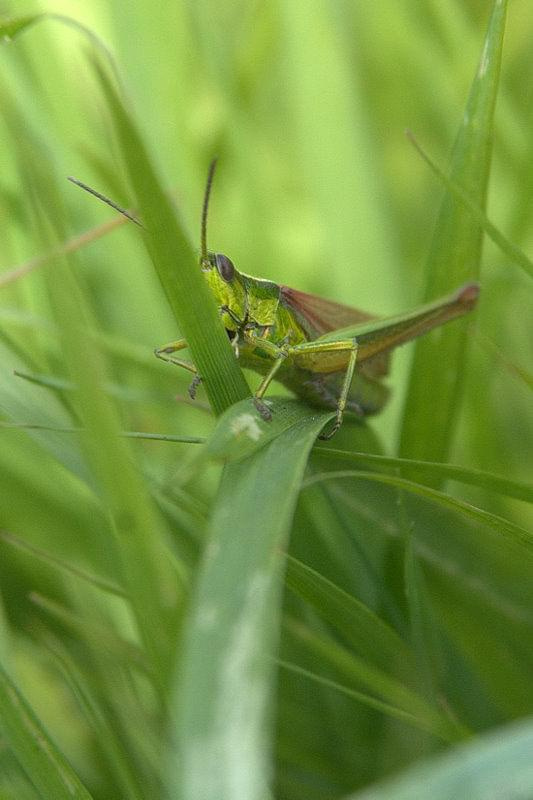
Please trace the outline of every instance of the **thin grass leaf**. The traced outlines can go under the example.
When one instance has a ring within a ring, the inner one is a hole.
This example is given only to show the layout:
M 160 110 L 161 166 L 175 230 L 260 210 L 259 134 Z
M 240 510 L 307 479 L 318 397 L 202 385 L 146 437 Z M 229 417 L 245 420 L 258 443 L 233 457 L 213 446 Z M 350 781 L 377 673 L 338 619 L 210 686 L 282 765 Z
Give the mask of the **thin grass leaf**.
M 488 337 L 482 337 L 483 344 L 489 352 L 492 355 L 501 363 L 508 373 L 519 380 L 530 389 L 533 390 L 533 373 L 514 363 L 512 363 L 502 350 L 498 347 L 494 341 Z
M 458 322 L 452 327 L 426 336 L 417 343 L 405 407 L 400 449 L 403 456 L 431 461 L 444 461 L 451 448 L 453 431 L 459 409 L 466 366 L 467 322 Z M 507 4 L 507 0 L 494 0 L 488 29 L 477 70 L 452 155 L 450 176 L 468 195 L 479 208 L 484 208 L 491 161 L 493 120 L 499 77 Z M 427 264 L 426 299 L 437 297 L 478 274 L 481 252 L 482 228 L 454 195 L 447 192 L 442 204 Z M 428 387 L 431 387 L 432 402 L 428 402 Z M 440 413 L 435 414 L 435 402 Z
M 286 670 L 302 676 L 314 683 L 323 687 L 331 688 L 362 704 L 366 705 L 384 714 L 413 726 L 418 727 L 419 723 L 415 715 L 404 710 L 398 707 L 382 701 L 367 693 L 361 692 L 345 685 L 309 671 L 295 664 L 278 659 L 279 666 Z
M 290 428 L 249 458 L 225 467 L 211 522 L 201 573 L 192 604 L 185 637 L 181 673 L 176 696 L 176 750 L 169 764 L 169 792 L 186 800 L 228 800 L 241 797 L 251 800 L 265 800 L 272 777 L 272 748 L 271 744 L 273 661 L 279 626 L 283 562 L 282 551 L 286 546 L 293 513 L 309 451 L 324 422 L 323 418 L 310 416 Z
M 51 654 L 60 672 L 63 676 L 90 728 L 94 733 L 94 746 L 97 750 L 99 758 L 105 763 L 109 771 L 116 776 L 117 791 L 128 800 L 144 800 L 145 796 L 143 790 L 138 784 L 138 778 L 135 774 L 134 767 L 121 739 L 117 737 L 114 727 L 114 720 L 109 719 L 103 711 L 98 695 L 87 679 L 87 675 L 83 673 L 64 647 L 56 640 L 48 636 L 44 641 L 44 645 Z
M 416 683 L 419 692 L 430 702 L 437 702 L 438 694 L 438 680 L 433 662 L 434 652 L 435 626 L 429 623 L 431 612 L 431 601 L 425 585 L 424 576 L 417 557 L 415 535 L 414 537 L 415 520 L 409 515 L 403 492 L 399 491 L 397 495 L 398 517 L 398 524 L 403 546 L 403 578 L 409 628 L 409 642 L 414 652 Z
M 13 379 L 13 375 L 29 365 L 23 363 L 15 352 L 0 342 L 0 360 L 3 372 L 0 388 L 0 409 L 7 425 L 13 423 L 22 416 L 35 422 L 39 427 L 29 429 L 29 435 L 46 451 L 71 472 L 92 488 L 95 488 L 94 477 L 81 455 L 78 443 L 73 440 L 66 442 L 64 436 L 54 434 L 52 429 L 57 428 L 74 427 L 73 423 L 76 421 L 60 396 L 47 392 L 46 402 L 43 402 L 43 393 L 38 387 L 29 385 L 17 385 L 21 383 Z M 63 439 L 62 444 L 58 439 Z
M 5 272 L 0 275 L 0 288 L 17 281 L 30 274 L 36 270 L 55 260 L 59 256 L 75 252 L 85 246 L 89 243 L 126 224 L 127 220 L 122 215 L 88 231 L 72 238 L 60 245 L 54 250 L 32 258 L 28 260 L 24 263 Z
M 414 725 L 445 741 L 455 741 L 467 735 L 466 730 L 440 710 L 430 705 L 426 700 L 394 678 L 370 665 L 365 659 L 359 657 L 324 634 L 320 635 L 301 623 L 289 620 L 287 626 L 291 633 L 301 641 L 323 664 L 327 665 L 347 681 L 352 681 L 360 692 L 362 687 L 373 696 L 396 709 L 400 709 L 411 716 Z
M 205 444 L 206 439 L 202 437 L 193 437 L 137 431 L 121 431 L 118 435 L 123 438 L 153 441 L 160 441 L 176 443 L 199 444 Z M 47 426 L 38 424 L 17 422 L 9 423 L 0 421 L 0 429 L 13 430 L 44 430 L 56 432 L 78 434 L 84 431 L 84 428 L 76 427 L 62 428 L 55 426 Z
M 349 796 L 345 800 L 441 800 L 485 800 L 489 798 L 525 800 L 533 795 L 533 762 L 531 758 L 533 747 L 533 723 L 529 720 L 495 730 L 433 759 L 416 765 L 401 775 L 383 784 Z
M 136 645 L 123 639 L 113 630 L 82 615 L 77 613 L 66 607 L 33 591 L 30 596 L 31 602 L 45 611 L 52 617 L 67 627 L 73 635 L 77 636 L 81 642 L 88 642 L 99 651 L 104 651 L 112 656 L 113 660 L 124 665 L 133 665 L 144 674 L 149 674 L 151 666 L 147 663 L 144 652 Z
M 111 382 L 106 382 L 104 388 L 109 395 L 128 402 L 153 402 L 164 403 L 165 399 L 160 396 L 155 390 L 147 392 L 137 390 L 131 387 Z M 13 370 L 14 375 L 37 385 L 56 390 L 63 398 L 63 393 L 72 391 L 76 388 L 72 382 L 55 376 L 25 373 L 18 370 Z M 166 402 L 171 402 L 174 406 L 176 402 L 182 402 L 197 407 L 197 404 L 189 398 L 182 398 L 175 396 L 172 402 L 168 398 Z M 208 406 L 204 405 L 204 409 L 210 410 Z
M 5 743 L 10 749 L 29 779 L 43 797 L 58 800 L 90 800 L 91 796 L 63 755 L 58 749 L 21 693 L 0 665 L 0 728 Z
M 497 227 L 491 222 L 483 210 L 470 197 L 455 180 L 449 178 L 444 172 L 429 156 L 417 141 L 412 133 L 408 131 L 407 136 L 417 151 L 445 187 L 449 193 L 461 202 L 492 240 L 511 261 L 520 266 L 529 277 L 533 277 L 533 263 L 520 248 L 515 245 L 501 233 Z
M 304 487 L 323 481 L 344 478 L 357 478 L 393 486 L 434 501 L 442 506 L 462 512 L 466 516 L 493 529 L 498 534 L 508 538 L 528 548 L 533 547 L 533 533 L 503 518 L 432 488 L 399 477 L 371 472 L 346 470 L 315 474 L 307 478 L 304 482 Z
M 426 480 L 430 483 L 438 482 L 444 479 L 452 480 L 469 485 L 481 487 L 490 492 L 496 492 L 506 496 L 533 504 L 533 487 L 529 484 L 506 478 L 476 469 L 449 464 L 391 457 L 381 455 L 359 452 L 352 452 L 335 448 L 316 446 L 313 451 L 314 455 L 330 459 L 339 459 L 345 461 L 353 461 L 365 465 L 400 470 L 403 475 L 408 475 L 419 480 Z
M 93 574 L 91 574 L 50 554 L 43 550 L 28 543 L 6 531 L 0 530 L 0 540 L 24 551 L 70 576 L 84 581 L 107 593 L 124 598 L 126 595 L 120 586 Z
M 286 583 L 295 593 L 311 604 L 318 616 L 325 620 L 360 654 L 382 669 L 389 668 L 397 661 L 407 670 L 414 668 L 413 655 L 400 636 L 371 610 L 360 601 L 343 590 L 299 560 L 289 556 L 287 562 Z

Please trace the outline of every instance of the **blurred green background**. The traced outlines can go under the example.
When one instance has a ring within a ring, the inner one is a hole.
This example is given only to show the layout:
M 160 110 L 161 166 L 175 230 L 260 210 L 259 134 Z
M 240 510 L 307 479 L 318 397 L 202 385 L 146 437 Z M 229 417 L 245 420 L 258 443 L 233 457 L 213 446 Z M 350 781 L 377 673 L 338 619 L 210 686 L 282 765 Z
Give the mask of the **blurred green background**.
M 427 281 L 425 264 L 443 189 L 404 135 L 409 128 L 439 165 L 446 167 L 478 62 L 490 9 L 482 0 L 339 0 L 252 2 L 201 0 L 163 4 L 101 0 L 58 3 L 2 5 L 3 17 L 47 11 L 74 19 L 109 47 L 160 180 L 173 198 L 192 247 L 199 249 L 200 211 L 208 163 L 215 154 L 220 158 L 209 216 L 209 246 L 230 256 L 240 270 L 381 314 L 399 313 L 421 302 Z M 55 210 L 60 209 L 59 238 L 65 241 L 112 218 L 113 212 L 65 181 L 72 174 L 129 208 L 133 201 L 92 59 L 102 48 L 77 27 L 51 16 L 0 47 L 0 161 L 1 267 L 5 274 L 46 251 L 33 206 L 47 207 L 46 183 L 32 184 L 27 160 L 44 165 L 57 180 Z M 91 339 L 107 360 L 108 392 L 123 430 L 203 437 L 214 427 L 201 390 L 196 405 L 174 399 L 187 395 L 188 376 L 154 360 L 152 350 L 180 334 L 134 226 L 125 225 L 79 250 L 75 278 L 91 316 Z M 121 631 L 132 623 L 120 600 L 103 600 L 93 587 L 71 589 L 72 576 L 57 577 L 57 568 L 3 543 L 4 650 L 16 667 L 27 697 L 97 798 L 114 797 L 121 780 L 99 765 L 92 734 L 50 656 L 57 637 L 62 658 L 83 659 L 83 647 L 98 647 L 104 617 Z M 469 356 L 451 368 L 466 371 L 464 402 L 449 461 L 521 481 L 532 480 L 533 303 L 529 278 L 488 240 L 484 247 L 479 310 L 469 329 Z M 1 430 L 2 529 L 55 556 L 99 574 L 116 576 L 115 554 L 106 537 L 106 507 L 100 501 L 92 472 L 75 435 L 53 430 Z M 51 264 L 0 287 L 0 405 L 5 421 L 57 427 L 76 425 L 76 403 L 71 401 L 47 277 Z M 533 18 L 529 0 L 513 0 L 509 7 L 495 125 L 487 216 L 524 252 L 533 252 L 531 127 Z M 164 535 L 189 584 L 220 471 L 207 466 L 185 497 L 174 482 L 191 460 L 194 445 L 133 441 L 133 459 L 165 521 Z M 433 745 L 403 739 L 404 752 L 394 751 L 402 737 L 389 731 L 390 742 L 369 769 L 339 775 L 349 756 L 321 752 L 316 773 L 330 777 L 308 789 L 288 772 L 280 779 L 280 798 L 339 797 L 433 749 Z M 498 582 L 497 594 L 531 638 L 531 597 L 519 597 L 531 574 L 529 561 L 512 549 L 507 567 L 487 549 L 484 577 L 470 571 L 480 553 L 454 542 L 459 554 L 439 553 L 450 581 L 458 564 L 494 598 L 490 578 Z M 482 729 L 531 711 L 526 690 L 497 695 L 494 684 L 457 665 L 466 657 L 459 647 L 449 659 L 461 680 L 470 726 Z M 394 355 L 392 403 L 370 424 L 382 452 L 396 455 L 412 346 Z M 527 506 L 482 489 L 463 488 L 460 496 L 527 529 L 532 515 Z M 148 736 L 121 756 L 127 764 L 156 763 L 157 741 Z M 4 797 L 34 797 L 6 754 Z M 82 610 L 94 601 L 101 615 L 82 646 L 77 640 Z M 158 791 L 139 767 L 137 797 L 156 797 Z M 523 680 L 531 660 L 525 653 L 517 673 L 515 653 L 506 683 Z M 448 524 L 426 509 L 432 540 Z M 69 617 L 35 599 L 32 592 L 69 607 Z M 289 703 L 281 716 L 290 733 L 294 709 Z M 428 383 L 427 402 L 439 414 L 439 400 Z M 348 744 L 363 741 L 367 718 Z M 434 588 L 445 607 L 448 588 Z M 34 383 L 13 374 L 13 369 L 34 377 Z M 115 700 L 127 681 L 122 671 Z M 499 634 L 505 613 L 492 630 Z M 495 708 L 486 709 L 486 690 Z M 465 644 L 467 624 L 457 639 Z M 318 721 L 321 709 L 307 710 Z

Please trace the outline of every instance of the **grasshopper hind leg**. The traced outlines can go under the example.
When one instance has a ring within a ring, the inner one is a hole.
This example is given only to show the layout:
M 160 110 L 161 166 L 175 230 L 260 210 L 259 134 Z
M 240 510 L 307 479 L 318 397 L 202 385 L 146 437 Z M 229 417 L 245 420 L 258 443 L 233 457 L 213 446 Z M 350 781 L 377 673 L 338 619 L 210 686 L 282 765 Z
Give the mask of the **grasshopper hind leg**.
M 344 378 L 342 387 L 337 404 L 335 419 L 330 429 L 321 433 L 318 438 L 321 440 L 328 440 L 332 438 L 341 426 L 348 399 L 357 361 L 357 344 L 354 339 L 353 348 L 351 351 L 348 366 Z

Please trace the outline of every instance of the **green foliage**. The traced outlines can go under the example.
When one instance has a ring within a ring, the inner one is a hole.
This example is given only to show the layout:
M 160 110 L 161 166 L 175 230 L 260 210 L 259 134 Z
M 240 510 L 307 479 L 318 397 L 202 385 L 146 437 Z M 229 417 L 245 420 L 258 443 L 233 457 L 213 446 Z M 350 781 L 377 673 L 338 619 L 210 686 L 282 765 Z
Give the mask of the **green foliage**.
M 386 0 L 380 3 L 222 3 L 122 4 L 115 0 L 99 16 L 98 5 L 81 3 L 78 20 L 19 8 L 17 18 L 0 21 L 1 120 L 0 427 L 1 526 L 0 701 L 0 794 L 3 798 L 72 797 L 200 800 L 462 798 L 533 796 L 530 721 L 532 713 L 533 583 L 531 452 L 531 236 L 529 228 L 533 179 L 523 78 L 531 73 L 531 21 L 520 17 L 520 3 L 444 0 Z M 273 422 L 258 417 L 197 265 L 201 203 L 208 162 L 219 155 L 207 235 L 212 248 L 230 255 L 239 269 L 378 313 L 400 312 L 442 294 L 475 277 L 482 283 L 479 311 L 420 342 L 409 378 L 409 347 L 395 354 L 390 407 L 366 425 L 348 418 L 332 442 L 314 444 L 331 415 L 286 397 L 272 397 Z M 187 397 L 188 374 L 154 359 L 152 349 L 183 334 L 205 383 L 194 403 Z M 65 181 L 71 173 L 139 214 L 142 231 Z M 402 135 L 411 128 L 427 160 Z

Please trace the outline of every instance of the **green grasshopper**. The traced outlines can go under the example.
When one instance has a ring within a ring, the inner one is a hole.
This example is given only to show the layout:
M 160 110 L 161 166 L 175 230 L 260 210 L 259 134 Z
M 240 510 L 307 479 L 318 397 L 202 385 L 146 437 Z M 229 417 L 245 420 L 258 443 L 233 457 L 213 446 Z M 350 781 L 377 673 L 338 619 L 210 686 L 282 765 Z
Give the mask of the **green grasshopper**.
M 214 161 L 210 167 L 204 198 L 202 215 L 200 266 L 218 305 L 221 318 L 240 363 L 264 376 L 254 394 L 254 402 L 262 418 L 270 421 L 271 413 L 263 397 L 274 378 L 311 405 L 336 410 L 336 417 L 329 431 L 321 435 L 321 439 L 330 439 L 341 425 L 345 409 L 361 417 L 379 412 L 386 402 L 389 392 L 380 381 L 388 372 L 389 353 L 392 349 L 472 310 L 479 295 L 479 284 L 469 283 L 447 296 L 401 315 L 380 319 L 351 307 L 239 272 L 227 256 L 207 250 L 207 213 L 215 165 Z M 156 356 L 193 372 L 195 376 L 189 392 L 193 398 L 200 379 L 194 365 L 175 357 L 175 353 L 187 348 L 186 340 L 180 339 L 156 349 Z
M 264 376 L 253 396 L 255 405 L 263 420 L 271 420 L 272 414 L 264 398 L 265 392 L 274 378 L 303 400 L 317 407 L 336 410 L 333 426 L 319 438 L 330 439 L 339 428 L 346 410 L 360 417 L 378 413 L 386 402 L 389 391 L 380 381 L 388 373 L 389 355 L 394 348 L 474 309 L 479 293 L 478 283 L 469 283 L 447 296 L 403 314 L 381 319 L 348 306 L 239 272 L 227 256 L 207 250 L 207 214 L 216 161 L 212 161 L 209 171 L 202 209 L 200 266 L 219 308 L 220 316 L 240 363 Z M 187 340 L 179 339 L 156 349 L 155 356 L 192 372 L 195 376 L 189 391 L 192 398 L 201 379 L 194 365 L 173 355 L 187 348 Z M 129 213 L 79 181 L 70 179 L 140 225 L 139 221 Z

